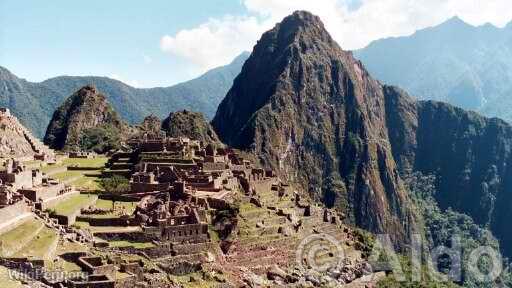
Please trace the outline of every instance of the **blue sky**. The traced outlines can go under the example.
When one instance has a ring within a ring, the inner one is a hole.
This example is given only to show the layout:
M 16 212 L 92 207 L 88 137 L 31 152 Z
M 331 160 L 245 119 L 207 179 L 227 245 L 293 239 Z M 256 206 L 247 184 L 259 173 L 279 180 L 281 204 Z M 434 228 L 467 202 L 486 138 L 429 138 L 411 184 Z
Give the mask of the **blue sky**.
M 408 35 L 419 29 L 438 24 L 456 15 L 472 25 L 479 25 L 489 22 L 497 26 L 504 26 L 512 17 L 506 11 L 512 11 L 512 1 L 506 0 L 317 0 L 158 0 L 146 1 L 124 0 L 89 0 L 85 1 L 57 0 L 0 0 L 0 64 L 19 76 L 31 81 L 39 81 L 59 75 L 91 75 L 115 78 L 134 86 L 145 87 L 167 86 L 193 78 L 210 69 L 228 63 L 243 51 L 250 51 L 261 34 L 294 10 L 308 10 L 320 16 L 328 30 L 344 49 L 362 48 L 374 40 L 386 37 Z
M 61 0 L 42 1 L 12 0 L 0 0 L 0 65 L 9 69 L 18 76 L 34 81 L 39 81 L 58 75 L 93 75 L 116 76 L 128 82 L 136 82 L 143 86 L 154 86 L 167 85 L 191 78 L 198 73 L 194 68 L 190 68 L 186 60 L 178 57 L 172 57 L 161 50 L 159 44 L 162 35 L 175 33 L 181 29 L 192 28 L 212 17 L 219 17 L 227 13 L 234 14 L 239 13 L 243 8 L 239 1 L 213 0 L 162 1 L 98 0 L 77 1 Z

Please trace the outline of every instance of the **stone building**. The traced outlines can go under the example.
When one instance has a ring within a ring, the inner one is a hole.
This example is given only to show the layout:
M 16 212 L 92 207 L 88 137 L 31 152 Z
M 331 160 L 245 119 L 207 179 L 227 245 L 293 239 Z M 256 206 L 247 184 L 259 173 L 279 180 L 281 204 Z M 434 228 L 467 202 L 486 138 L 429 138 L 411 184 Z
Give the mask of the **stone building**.
M 0 209 L 14 204 L 22 200 L 23 200 L 23 196 L 19 193 L 13 188 L 9 186 L 5 185 L 0 181 Z
M 4 165 L 4 169 L 0 171 L 0 180 L 4 183 L 10 185 L 15 189 L 30 188 L 34 187 L 33 178 L 33 171 L 29 170 L 23 165 L 20 162 L 13 159 L 8 159 Z M 36 181 L 36 185 L 38 182 L 37 177 Z
M 149 237 L 155 240 L 163 242 L 180 243 L 199 243 L 208 241 L 208 224 L 206 214 L 204 209 L 190 202 L 178 201 L 171 201 L 158 198 L 154 196 L 146 196 L 139 204 L 136 211 L 136 216 L 141 224 L 144 232 Z

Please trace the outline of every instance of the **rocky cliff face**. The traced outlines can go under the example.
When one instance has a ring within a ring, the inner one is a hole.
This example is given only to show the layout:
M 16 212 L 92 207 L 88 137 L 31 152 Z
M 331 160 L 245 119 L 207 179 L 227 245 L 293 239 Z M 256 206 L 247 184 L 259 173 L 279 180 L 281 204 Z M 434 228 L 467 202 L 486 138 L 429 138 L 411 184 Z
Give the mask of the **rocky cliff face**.
M 392 87 L 385 87 L 386 107 L 388 111 L 388 126 L 393 127 L 390 138 L 395 158 L 401 170 L 413 170 L 436 175 L 438 180 L 436 199 L 441 208 L 451 208 L 469 215 L 479 224 L 490 228 L 495 236 L 501 241 L 503 250 L 508 256 L 512 255 L 512 232 L 507 221 L 512 215 L 511 209 L 512 203 L 512 172 L 510 168 L 512 163 L 512 127 L 504 121 L 495 118 L 489 119 L 472 112 L 465 111 L 444 103 L 430 101 L 416 102 L 400 90 Z
M 161 132 L 162 125 L 162 121 L 156 116 L 155 115 L 151 115 L 146 117 L 145 117 L 143 121 L 137 128 L 141 133 L 147 133 L 153 135 L 159 135 Z
M 175 112 L 171 113 L 162 123 L 162 129 L 171 137 L 186 137 L 206 142 L 220 142 L 219 138 L 212 127 L 201 113 L 184 110 L 184 111 Z
M 16 158 L 21 157 L 32 157 L 35 155 L 40 155 L 55 156 L 52 150 L 45 146 L 29 132 L 7 108 L 0 108 L 0 158 L 7 158 L 12 157 Z
M 44 142 L 52 148 L 60 150 L 72 151 L 75 150 L 95 150 L 102 153 L 106 149 L 115 148 L 111 146 L 125 138 L 130 134 L 130 127 L 124 122 L 119 117 L 107 101 L 105 96 L 97 91 L 95 87 L 91 86 L 85 86 L 69 97 L 54 113 L 45 135 Z
M 212 122 L 221 139 L 229 145 L 257 153 L 263 162 L 281 171 L 282 175 L 292 175 L 292 180 L 300 183 L 317 199 L 329 206 L 334 206 L 346 212 L 350 220 L 362 227 L 378 233 L 389 233 L 397 239 L 404 239 L 413 220 L 407 193 L 404 188 L 391 152 L 386 117 L 386 106 L 383 86 L 369 76 L 360 62 L 354 59 L 351 53 L 342 50 L 326 31 L 319 18 L 307 12 L 295 12 L 262 36 L 218 110 Z

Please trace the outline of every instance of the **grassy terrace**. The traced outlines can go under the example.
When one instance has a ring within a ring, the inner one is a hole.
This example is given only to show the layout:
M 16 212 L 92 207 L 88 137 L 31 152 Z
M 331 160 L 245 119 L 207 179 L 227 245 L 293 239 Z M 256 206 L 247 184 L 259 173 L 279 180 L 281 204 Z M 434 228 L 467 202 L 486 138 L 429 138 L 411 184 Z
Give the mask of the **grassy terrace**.
M 21 284 L 21 282 L 13 280 L 10 274 L 11 272 L 12 274 L 12 269 L 11 271 L 6 268 L 2 266 L 0 266 L 0 279 L 1 287 L 4 288 L 21 288 L 25 286 Z
M 68 182 L 67 184 L 69 184 L 79 188 L 83 188 L 91 190 L 99 190 L 100 187 L 98 182 L 104 167 L 108 160 L 106 157 L 97 157 L 99 158 L 87 159 L 66 158 L 58 165 L 51 165 L 43 167 L 42 171 L 46 173 L 50 173 L 64 167 L 77 167 L 91 169 L 97 168 L 94 170 L 70 170 L 53 174 L 52 177 L 61 181 Z
M 115 206 L 115 211 L 123 211 L 127 213 L 125 214 L 131 215 L 135 211 L 137 204 L 137 202 L 126 202 L 116 201 L 114 202 L 110 200 L 98 199 L 95 204 L 95 207 L 99 209 L 106 210 L 112 209 L 114 204 Z M 120 216 L 115 213 L 110 213 L 98 215 L 87 215 L 89 216 L 97 218 L 108 218 Z
M 65 166 L 72 166 L 85 167 L 98 168 L 98 171 L 99 170 L 104 167 L 108 160 L 108 158 L 104 157 L 96 157 L 98 158 L 88 159 L 84 159 L 70 158 L 64 159 L 62 163 L 64 167 Z
M 11 230 L 4 233 L 0 236 L 0 240 L 2 244 L 0 254 L 4 255 L 9 253 L 16 252 L 20 247 L 19 246 L 30 241 L 35 232 L 39 230 L 44 224 L 38 220 L 34 218 L 30 219 L 25 221 L 20 225 Z
M 101 187 L 99 183 L 99 179 L 101 175 L 100 172 L 88 171 L 88 172 L 81 175 L 83 177 L 81 177 L 70 183 L 72 185 L 79 188 L 87 189 L 91 191 L 97 191 L 101 190 Z
M 39 219 L 31 218 L 13 229 L 0 235 L 0 240 L 2 243 L 2 256 L 27 257 L 33 257 L 37 259 L 43 259 L 48 255 L 46 255 L 57 240 L 58 236 L 55 231 L 45 226 Z
M 139 249 L 156 247 L 155 246 L 153 243 L 149 242 L 133 242 L 122 240 L 118 240 L 120 241 L 110 241 L 109 243 L 110 247 L 120 247 L 118 248 L 125 247 L 133 247 Z
M 74 225 L 75 226 L 80 229 L 86 230 L 91 232 L 92 233 L 102 233 L 109 232 L 116 233 L 135 232 L 139 232 L 143 229 L 138 226 L 130 226 L 126 227 L 114 226 L 90 226 L 88 222 L 76 221 Z
M 57 241 L 58 237 L 56 232 L 46 227 L 44 227 L 39 234 L 28 243 L 21 250 L 17 252 L 14 256 L 19 257 L 32 257 L 38 259 L 45 259 L 52 245 Z
M 51 208 L 57 215 L 61 215 L 66 216 L 70 215 L 94 202 L 97 197 L 96 195 L 86 194 L 79 194 L 59 203 Z

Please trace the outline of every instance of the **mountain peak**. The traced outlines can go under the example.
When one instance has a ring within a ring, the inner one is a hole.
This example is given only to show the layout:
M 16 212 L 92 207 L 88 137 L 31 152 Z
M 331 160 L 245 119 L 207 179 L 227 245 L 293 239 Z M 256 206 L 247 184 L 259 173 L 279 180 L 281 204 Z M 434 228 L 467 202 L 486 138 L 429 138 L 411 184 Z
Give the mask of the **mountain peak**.
M 96 94 L 98 93 L 96 87 L 93 85 L 89 84 L 84 86 L 78 90 L 78 94 Z
M 329 45 L 335 43 L 325 28 L 323 23 L 319 17 L 307 11 L 297 11 L 285 18 L 272 29 L 264 34 L 259 42 L 261 44 L 278 48 L 286 48 L 289 44 L 301 42 L 302 43 L 307 42 L 313 45 L 320 45 L 320 43 L 326 43 Z
M 107 102 L 106 96 L 97 90 L 97 88 L 93 85 L 86 85 L 81 88 L 75 93 L 70 97 L 70 101 L 77 101 L 81 103 L 88 102 L 99 102 L 97 103 Z
M 0 80 L 14 80 L 18 78 L 11 72 L 6 68 L 1 66 L 0 67 Z
M 83 150 L 94 150 L 100 153 L 107 151 L 119 143 L 120 139 L 123 134 L 128 133 L 128 125 L 122 121 L 110 105 L 105 96 L 101 93 L 93 85 L 86 85 L 78 90 L 72 95 L 56 110 L 48 127 L 45 137 L 44 142 L 52 148 L 60 150 L 74 151 Z M 99 139 L 109 139 L 104 143 L 100 143 Z M 87 138 L 91 135 L 91 139 Z
M 162 129 L 171 137 L 186 137 L 202 141 L 205 143 L 220 143 L 220 141 L 212 126 L 208 122 L 202 113 L 183 110 L 184 111 L 171 112 L 167 118 L 162 123 Z
M 464 27 L 471 26 L 459 17 L 458 16 L 454 16 L 441 24 L 440 23 L 439 27 Z
M 384 102 L 382 88 L 378 82 L 370 78 L 365 69 L 349 52 L 344 52 L 331 37 L 318 17 L 306 11 L 296 11 L 262 36 L 227 95 L 220 105 L 212 123 L 222 141 L 236 148 L 256 153 L 265 166 L 273 168 L 284 176 L 293 174 L 294 180 L 317 199 L 321 199 L 329 207 L 349 207 L 343 204 L 346 199 L 354 199 L 355 207 L 345 209 L 354 222 L 370 230 L 392 232 L 395 240 L 403 239 L 409 218 L 407 195 L 397 178 L 392 156 L 387 148 L 371 139 L 388 139 L 383 106 Z M 352 147 L 352 143 L 370 143 L 376 147 Z M 370 169 L 371 163 L 383 163 L 380 169 Z M 343 163 L 354 163 L 349 167 Z M 390 207 L 401 207 L 400 211 Z M 355 140 L 346 142 L 350 138 Z
M 317 16 L 308 11 L 300 10 L 297 11 L 283 19 L 282 23 L 285 23 L 289 21 L 294 21 L 297 23 L 301 23 L 304 25 L 323 25 L 322 21 L 321 21 L 320 17 Z

